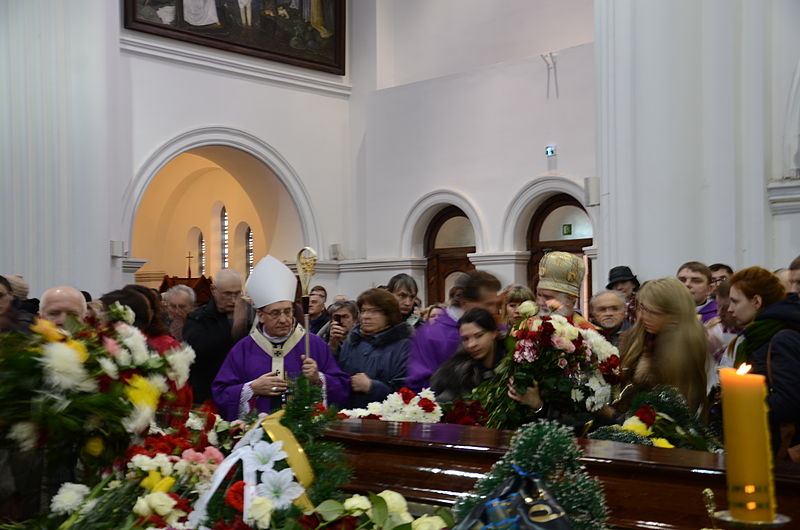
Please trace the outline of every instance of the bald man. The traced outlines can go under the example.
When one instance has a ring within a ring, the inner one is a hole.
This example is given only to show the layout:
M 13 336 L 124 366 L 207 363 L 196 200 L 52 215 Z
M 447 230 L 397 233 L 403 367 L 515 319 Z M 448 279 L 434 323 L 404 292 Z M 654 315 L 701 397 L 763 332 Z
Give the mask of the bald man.
M 48 320 L 60 327 L 64 325 L 69 315 L 72 315 L 79 320 L 83 320 L 86 316 L 87 306 L 84 296 L 79 290 L 69 286 L 59 286 L 48 289 L 41 297 L 39 313 L 39 317 L 43 319 Z
M 216 276 L 211 287 L 212 298 L 209 302 L 190 313 L 187 317 L 182 332 L 183 340 L 193 347 L 196 354 L 195 362 L 191 369 L 189 381 L 193 391 L 195 403 L 202 403 L 211 397 L 211 384 L 229 351 L 233 345 L 248 334 L 255 318 L 255 312 L 250 303 L 243 298 L 243 288 L 242 277 L 237 271 L 230 269 L 222 269 Z

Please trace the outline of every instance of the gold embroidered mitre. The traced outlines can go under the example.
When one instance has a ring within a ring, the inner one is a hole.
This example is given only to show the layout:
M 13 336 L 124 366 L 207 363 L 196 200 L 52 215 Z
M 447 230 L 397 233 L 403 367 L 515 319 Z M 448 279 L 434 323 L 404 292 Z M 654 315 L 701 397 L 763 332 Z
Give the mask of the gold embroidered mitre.
M 584 263 L 579 257 L 567 252 L 550 252 L 543 257 L 539 264 L 539 280 L 538 287 L 564 293 L 578 297 L 584 274 Z

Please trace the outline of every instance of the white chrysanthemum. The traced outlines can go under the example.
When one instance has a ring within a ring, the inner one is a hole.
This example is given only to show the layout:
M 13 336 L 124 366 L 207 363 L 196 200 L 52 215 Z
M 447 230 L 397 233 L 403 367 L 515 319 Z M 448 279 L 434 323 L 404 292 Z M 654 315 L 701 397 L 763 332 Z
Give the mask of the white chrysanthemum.
M 50 507 L 52 512 L 61 515 L 67 515 L 72 513 L 79 508 L 90 491 L 90 490 L 85 484 L 64 483 L 60 488 L 57 494 L 52 498 Z
M 435 395 L 435 394 L 430 388 L 426 387 L 420 392 L 419 392 L 418 396 L 422 399 L 426 398 L 435 401 L 436 396 Z
M 155 374 L 148 377 L 147 378 L 148 383 L 158 390 L 162 394 L 168 393 L 169 389 L 166 377 L 159 374 Z
M 189 346 L 184 344 L 182 347 L 170 350 L 164 355 L 169 366 L 168 375 L 176 384 L 178 388 L 182 388 L 187 381 L 189 376 L 190 368 L 195 359 L 196 355 L 193 349 Z
M 262 475 L 262 482 L 258 485 L 256 490 L 259 497 L 264 497 L 270 500 L 274 505 L 275 509 L 279 509 L 288 508 L 294 499 L 298 498 L 304 491 L 303 487 L 293 480 L 293 474 L 291 468 L 287 468 L 278 472 L 272 469 L 265 471 Z
M 135 405 L 134 409 L 130 414 L 130 415 L 122 420 L 122 424 L 126 431 L 132 434 L 138 434 L 144 432 L 149 426 L 155 415 L 155 409 L 145 405 Z
M 83 365 L 79 352 L 62 342 L 48 342 L 43 348 L 43 352 L 39 361 L 44 368 L 45 382 L 50 386 L 57 389 L 72 390 L 87 392 L 93 392 L 97 390 L 97 382 L 90 378 Z
M 150 358 L 150 354 L 148 350 L 145 337 L 137 328 L 125 324 L 117 323 L 116 329 L 120 336 L 121 341 L 130 352 L 132 357 L 132 362 L 134 366 L 139 366 L 145 364 Z
M 402 396 L 398 393 L 393 393 L 388 395 L 384 402 L 384 406 L 387 407 L 399 409 L 403 407 L 404 404 Z
M 599 362 L 609 359 L 613 355 L 619 355 L 618 349 L 604 338 L 602 335 L 595 330 L 591 329 L 582 330 L 583 335 Z
M 7 436 L 15 442 L 16 442 L 21 451 L 28 451 L 33 449 L 36 447 L 38 436 L 38 430 L 34 422 L 16 422 L 11 428 Z
M 372 402 L 367 405 L 367 414 L 382 415 L 384 411 L 383 403 L 378 402 Z M 356 409 L 359 410 L 364 410 L 362 409 Z
M 581 390 L 577 388 L 573 388 L 571 392 L 571 396 L 572 400 L 579 403 L 580 402 L 584 399 L 584 394 Z
M 111 378 L 116 380 L 119 376 L 118 366 L 114 360 L 108 357 L 98 357 L 97 359 L 104 373 Z

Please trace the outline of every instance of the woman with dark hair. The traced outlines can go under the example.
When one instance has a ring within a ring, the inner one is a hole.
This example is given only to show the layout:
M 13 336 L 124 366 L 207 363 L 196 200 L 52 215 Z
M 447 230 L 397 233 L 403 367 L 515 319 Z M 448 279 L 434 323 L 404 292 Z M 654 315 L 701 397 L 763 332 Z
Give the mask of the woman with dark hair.
M 140 328 L 147 338 L 150 346 L 161 354 L 173 348 L 180 347 L 180 343 L 173 337 L 169 334 L 169 330 L 164 321 L 162 305 L 160 297 L 154 290 L 146 287 L 134 284 L 127 284 L 122 291 L 134 292 L 142 295 L 147 301 L 150 316 L 148 321 L 144 326 Z
M 503 340 L 493 315 L 483 308 L 475 307 L 466 312 L 458 321 L 459 334 L 461 343 L 455 354 L 441 365 L 431 378 L 431 388 L 436 393 L 438 402 L 451 402 L 468 394 L 481 383 L 493 377 L 495 369 L 505 354 Z
M 137 291 L 119 289 L 103 294 L 99 299 L 107 311 L 116 301 L 123 306 L 129 307 L 134 313 L 134 322 L 130 324 L 142 331 L 148 326 L 151 318 L 151 312 L 147 298 L 142 294 Z
M 767 376 L 769 419 L 773 449 L 778 459 L 784 459 L 794 455 L 794 459 L 800 459 L 800 447 L 791 448 L 800 445 L 800 299 L 797 294 L 790 294 L 787 298 L 785 289 L 779 278 L 767 270 L 759 267 L 751 267 L 735 273 L 730 279 L 730 303 L 728 311 L 743 331 L 738 340 L 732 344 L 735 368 L 744 362 L 752 365 L 751 373 Z
M 351 331 L 346 341 L 342 344 L 338 357 L 338 362 L 342 370 L 351 376 L 351 394 L 345 408 L 361 408 L 372 402 L 381 401 L 389 394 L 400 389 L 405 384 L 406 366 L 411 330 L 402 317 L 397 299 L 391 293 L 381 289 L 371 289 L 358 296 L 359 322 Z
M 19 330 L 20 328 L 16 310 L 14 306 L 15 299 L 12 287 L 10 283 L 4 276 L 0 276 L 0 332 Z

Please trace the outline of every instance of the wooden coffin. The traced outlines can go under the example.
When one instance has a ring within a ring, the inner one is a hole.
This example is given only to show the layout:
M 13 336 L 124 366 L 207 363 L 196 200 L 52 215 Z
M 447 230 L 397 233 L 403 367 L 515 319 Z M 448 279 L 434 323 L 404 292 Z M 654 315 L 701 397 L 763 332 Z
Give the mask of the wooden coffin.
M 448 506 L 473 488 L 476 481 L 506 452 L 512 432 L 445 424 L 402 424 L 372 420 L 343 420 L 330 429 L 326 437 L 345 446 L 348 461 L 355 469 L 353 482 L 343 489 L 353 492 L 395 490 L 413 502 Z M 603 483 L 610 516 L 609 524 L 620 528 L 691 529 L 711 527 L 701 493 L 705 487 L 714 490 L 719 508 L 726 508 L 724 456 L 696 451 L 639 446 L 614 442 L 579 439 L 584 451 L 583 462 L 589 472 Z M 788 528 L 800 528 L 800 464 L 780 463 L 775 470 L 778 511 L 793 518 Z

